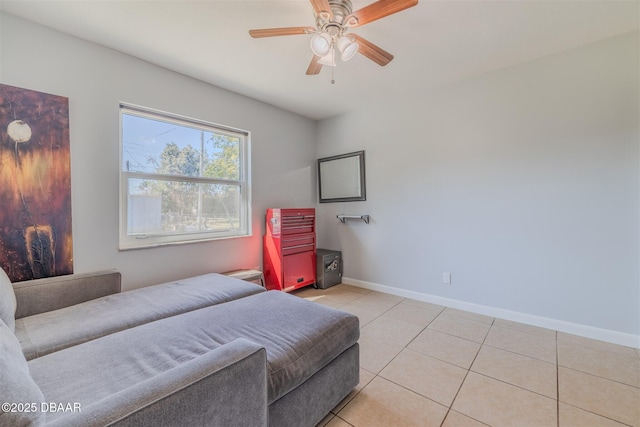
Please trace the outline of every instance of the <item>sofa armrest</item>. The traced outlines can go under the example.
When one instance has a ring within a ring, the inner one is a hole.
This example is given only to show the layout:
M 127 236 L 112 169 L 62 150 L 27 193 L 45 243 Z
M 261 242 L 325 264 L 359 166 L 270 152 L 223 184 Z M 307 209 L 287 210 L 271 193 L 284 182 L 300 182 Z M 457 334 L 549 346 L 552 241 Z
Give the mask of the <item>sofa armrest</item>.
M 55 427 L 70 426 L 85 427 L 112 426 L 125 427 L 154 426 L 189 426 L 193 425 L 221 427 L 232 426 L 267 426 L 268 422 L 266 349 L 246 339 L 239 338 L 186 363 L 111 396 L 87 407 L 82 407 L 80 412 L 67 414 L 50 425 Z
M 108 295 L 121 292 L 121 274 L 114 270 L 96 272 L 66 275 L 13 283 L 14 290 L 17 302 L 16 319 L 54 310 L 66 307 Z

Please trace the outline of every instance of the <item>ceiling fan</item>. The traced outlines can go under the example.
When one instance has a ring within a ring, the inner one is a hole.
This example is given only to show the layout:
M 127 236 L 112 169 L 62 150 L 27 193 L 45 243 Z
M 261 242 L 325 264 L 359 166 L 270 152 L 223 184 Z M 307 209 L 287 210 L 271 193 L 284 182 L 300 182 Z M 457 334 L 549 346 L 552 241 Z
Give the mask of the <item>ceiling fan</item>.
M 417 5 L 418 0 L 380 0 L 353 12 L 351 0 L 310 0 L 315 12 L 316 20 L 316 26 L 275 28 L 249 30 L 249 34 L 254 38 L 294 35 L 314 34 L 310 41 L 311 49 L 314 55 L 306 72 L 307 75 L 316 75 L 320 73 L 323 65 L 334 67 L 336 65 L 335 58 L 337 52 L 342 61 L 347 61 L 359 53 L 381 66 L 385 66 L 393 59 L 393 55 L 355 33 L 348 33 L 349 28 L 362 26 L 366 24 Z

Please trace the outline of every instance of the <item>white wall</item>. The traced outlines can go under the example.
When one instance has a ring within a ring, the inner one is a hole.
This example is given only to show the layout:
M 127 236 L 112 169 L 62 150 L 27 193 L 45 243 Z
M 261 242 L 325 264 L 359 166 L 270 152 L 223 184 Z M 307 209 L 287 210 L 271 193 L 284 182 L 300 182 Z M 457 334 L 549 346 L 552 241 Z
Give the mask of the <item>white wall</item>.
M 0 83 L 69 97 L 70 121 L 74 255 L 75 273 L 115 268 L 123 273 L 123 288 L 128 289 L 201 273 L 261 265 L 261 243 L 264 230 L 264 210 L 272 206 L 315 206 L 315 122 L 234 93 L 229 92 L 114 51 L 43 27 L 7 14 L 0 14 Z M 252 158 L 253 237 L 141 250 L 118 252 L 119 105 L 120 101 L 136 104 L 251 131 Z
M 640 343 L 639 211 L 639 90 L 638 33 L 612 39 L 472 79 L 436 91 L 399 96 L 397 100 L 368 107 L 318 123 L 317 155 L 323 157 L 362 149 L 366 150 L 367 201 L 319 205 L 320 223 L 319 246 L 343 250 L 346 281 L 436 301 L 463 302 L 489 312 L 525 314 L 524 318 L 549 320 L 621 333 L 622 341 Z M 371 225 L 353 221 L 341 225 L 335 214 L 371 214 Z M 442 285 L 442 272 L 452 272 L 452 285 Z
M 639 217 L 638 34 L 621 37 L 462 82 L 437 91 L 400 96 L 393 102 L 376 105 L 318 123 L 312 121 L 6 14 L 0 14 L 0 82 L 69 97 L 70 107 L 75 272 L 114 268 L 123 272 L 125 290 L 199 273 L 260 265 L 264 210 L 271 206 L 316 206 L 315 158 L 366 149 L 367 202 L 319 205 L 319 246 L 343 250 L 348 280 L 416 297 L 512 313 L 621 333 L 624 338 L 640 336 Z M 170 247 L 118 252 L 118 102 L 138 104 L 252 131 L 253 237 Z M 371 214 L 372 223 L 338 223 L 337 213 Z M 440 284 L 443 271 L 452 272 L 453 285 Z

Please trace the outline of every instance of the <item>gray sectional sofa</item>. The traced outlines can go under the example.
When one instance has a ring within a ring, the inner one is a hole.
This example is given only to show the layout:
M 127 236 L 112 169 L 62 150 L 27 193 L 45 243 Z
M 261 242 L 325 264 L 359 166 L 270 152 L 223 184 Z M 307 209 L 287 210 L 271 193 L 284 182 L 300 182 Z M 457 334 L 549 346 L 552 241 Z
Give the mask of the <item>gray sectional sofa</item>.
M 217 274 L 209 274 L 120 293 L 120 274 L 114 271 L 65 276 L 12 284 L 0 269 L 0 404 L 0 425 L 15 426 L 146 426 L 250 426 L 295 427 L 314 426 L 357 385 L 359 379 L 358 320 L 355 316 L 276 291 L 266 291 L 258 285 Z

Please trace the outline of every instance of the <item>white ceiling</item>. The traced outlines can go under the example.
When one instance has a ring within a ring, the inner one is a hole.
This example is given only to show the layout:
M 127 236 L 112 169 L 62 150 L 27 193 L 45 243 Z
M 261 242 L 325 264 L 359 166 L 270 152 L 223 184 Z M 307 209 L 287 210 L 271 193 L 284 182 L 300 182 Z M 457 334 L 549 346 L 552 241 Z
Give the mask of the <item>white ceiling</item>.
M 444 85 L 467 77 L 510 66 L 639 29 L 640 0 L 570 1 L 540 0 L 421 0 L 417 6 L 353 30 L 396 56 L 387 67 L 381 67 L 361 55 L 335 68 L 335 84 L 331 85 L 331 67 L 325 67 L 317 77 L 304 75 L 311 58 L 308 35 L 253 39 L 248 34 L 248 29 L 314 25 L 313 8 L 308 0 L 277 0 L 71 1 L 26 1 L 0 0 L 0 10 L 100 44 L 227 89 L 314 119 L 322 119 L 374 102 L 382 102 L 398 94 L 420 91 Z M 354 11 L 369 4 L 373 0 L 352 0 Z

